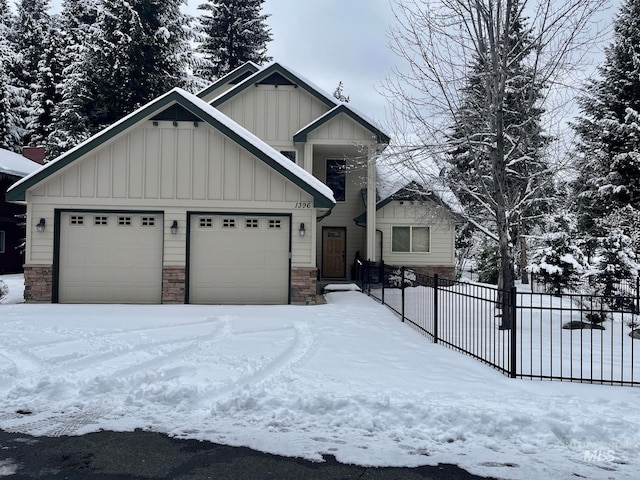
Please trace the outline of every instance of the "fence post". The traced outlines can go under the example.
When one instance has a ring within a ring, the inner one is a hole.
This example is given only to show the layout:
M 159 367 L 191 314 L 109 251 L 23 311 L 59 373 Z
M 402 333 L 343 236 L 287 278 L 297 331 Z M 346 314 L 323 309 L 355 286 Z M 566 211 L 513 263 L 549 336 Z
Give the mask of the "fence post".
M 436 273 L 433 278 L 434 291 L 433 306 L 433 313 L 434 329 L 433 331 L 434 343 L 438 344 L 438 325 L 439 321 L 438 318 L 439 314 L 438 293 L 438 274 Z
M 405 318 L 405 268 L 403 265 L 401 268 L 401 287 L 400 285 L 401 291 L 401 315 L 402 321 L 404 324 Z
M 511 287 L 509 305 L 510 324 L 511 328 L 510 333 L 510 378 L 516 378 L 517 374 L 516 361 L 517 363 L 517 347 L 516 349 L 517 337 L 516 320 L 517 316 L 516 312 L 517 290 L 515 286 Z

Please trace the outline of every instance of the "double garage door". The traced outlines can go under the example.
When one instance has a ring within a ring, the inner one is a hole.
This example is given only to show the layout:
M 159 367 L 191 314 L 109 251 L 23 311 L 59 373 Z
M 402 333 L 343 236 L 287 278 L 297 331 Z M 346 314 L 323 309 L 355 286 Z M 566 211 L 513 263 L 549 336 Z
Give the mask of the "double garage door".
M 189 302 L 201 304 L 288 304 L 290 262 L 289 258 L 290 246 L 290 218 L 285 216 L 217 215 L 192 214 L 190 224 L 189 278 Z
M 162 303 L 162 276 L 164 217 L 162 213 L 109 213 L 61 212 L 58 270 L 58 301 L 62 303 Z M 192 214 L 190 218 L 188 295 L 189 303 L 212 304 L 288 304 L 290 275 L 290 216 L 216 215 Z

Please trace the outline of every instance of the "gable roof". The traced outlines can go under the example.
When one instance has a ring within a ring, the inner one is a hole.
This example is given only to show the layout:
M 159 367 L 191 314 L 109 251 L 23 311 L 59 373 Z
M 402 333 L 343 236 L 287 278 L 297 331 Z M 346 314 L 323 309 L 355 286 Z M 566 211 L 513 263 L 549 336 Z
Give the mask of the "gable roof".
M 302 88 L 329 108 L 329 111 L 302 129 L 294 135 L 294 142 L 306 142 L 308 133 L 319 127 L 341 113 L 345 114 L 368 130 L 375 134 L 379 143 L 389 143 L 390 137 L 386 134 L 369 119 L 345 103 L 341 102 L 298 74 L 278 63 L 274 63 L 246 78 L 236 86 L 224 92 L 210 102 L 214 107 L 218 107 L 245 90 L 249 87 L 262 84 L 279 85 L 291 85 Z
M 207 87 L 206 87 L 196 94 L 199 98 L 203 98 L 222 86 L 228 84 L 237 84 L 249 76 L 261 69 L 255 62 L 248 61 L 220 78 Z
M 357 123 L 358 123 L 368 130 L 375 134 L 377 143 L 389 144 L 391 138 L 363 116 L 343 103 L 341 103 L 294 134 L 293 138 L 294 142 L 306 142 L 308 134 L 331 120 L 340 114 L 345 114 Z
M 252 86 L 265 83 L 274 85 L 281 84 L 292 84 L 303 89 L 327 106 L 332 108 L 338 103 L 336 99 L 326 93 L 301 76 L 284 67 L 278 63 L 273 63 L 267 67 L 253 74 L 234 87 L 228 90 L 212 100 L 210 103 L 215 107 L 219 106 L 243 91 Z M 278 81 L 284 83 L 276 83 Z
M 426 189 L 420 184 L 414 181 L 412 181 L 382 200 L 377 202 L 376 207 L 376 211 L 381 209 L 393 201 L 431 201 L 442 207 L 452 215 L 456 220 L 460 220 L 461 215 L 455 211 L 437 195 L 432 191 Z M 366 224 L 366 211 L 353 220 L 358 224 Z
M 336 204 L 331 189 L 302 168 L 282 155 L 270 146 L 213 107 L 196 96 L 181 89 L 175 88 L 125 117 L 49 163 L 45 167 L 22 179 L 10 187 L 6 195 L 8 201 L 25 201 L 27 190 L 91 151 L 140 122 L 148 120 L 154 115 L 172 105 L 177 104 L 189 111 L 225 135 L 282 175 L 314 198 L 314 207 L 329 208 Z

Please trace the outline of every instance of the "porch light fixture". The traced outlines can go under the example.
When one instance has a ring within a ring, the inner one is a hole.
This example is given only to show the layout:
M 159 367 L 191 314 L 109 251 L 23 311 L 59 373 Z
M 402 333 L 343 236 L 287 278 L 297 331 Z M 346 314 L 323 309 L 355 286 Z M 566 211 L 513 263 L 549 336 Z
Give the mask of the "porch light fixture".
M 304 223 L 300 223 L 299 232 L 300 237 L 304 237 L 305 235 L 305 225 Z
M 174 219 L 170 227 L 171 234 L 177 234 L 178 228 L 178 221 Z
M 45 231 L 46 222 L 45 218 L 41 218 L 36 226 L 37 232 L 42 233 Z

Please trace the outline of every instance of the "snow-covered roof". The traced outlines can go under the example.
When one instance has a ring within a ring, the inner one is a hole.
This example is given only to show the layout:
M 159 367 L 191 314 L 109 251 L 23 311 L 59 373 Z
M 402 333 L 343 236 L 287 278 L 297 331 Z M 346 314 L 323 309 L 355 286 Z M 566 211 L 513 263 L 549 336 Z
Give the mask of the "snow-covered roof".
M 5 149 L 0 149 L 0 173 L 4 173 L 10 175 L 18 177 L 24 177 L 39 169 L 39 168 L 43 166 L 21 155 Z
M 159 110 L 177 102 L 230 137 L 309 193 L 324 207 L 336 204 L 332 190 L 318 179 L 241 126 L 218 110 L 196 96 L 178 87 L 150 102 L 47 164 L 41 169 L 25 177 L 11 186 L 8 192 L 8 199 L 16 201 L 24 201 L 24 191 L 61 168 L 83 155 L 89 152 L 104 142 L 139 122 L 147 119 Z
M 433 194 L 453 212 L 460 215 L 464 214 L 463 208 L 458 199 L 440 174 L 440 168 L 435 160 L 424 154 L 407 153 L 398 148 L 390 147 L 378 158 L 377 167 L 377 192 L 382 201 L 389 198 L 397 192 L 411 184 L 421 185 L 425 191 Z
M 367 127 L 376 130 L 376 134 L 381 134 L 384 143 L 388 143 L 389 137 L 376 122 L 357 110 L 347 103 L 340 101 L 309 80 L 292 69 L 276 62 L 274 62 L 249 76 L 211 101 L 212 105 L 218 106 L 225 101 L 251 85 L 253 85 L 275 73 L 281 73 L 295 81 L 296 84 L 300 84 L 317 98 L 332 109 L 324 115 L 328 115 L 335 107 L 341 107 L 347 110 L 362 123 L 369 123 Z M 300 130 L 302 131 L 315 123 L 320 119 L 315 119 L 312 123 Z

